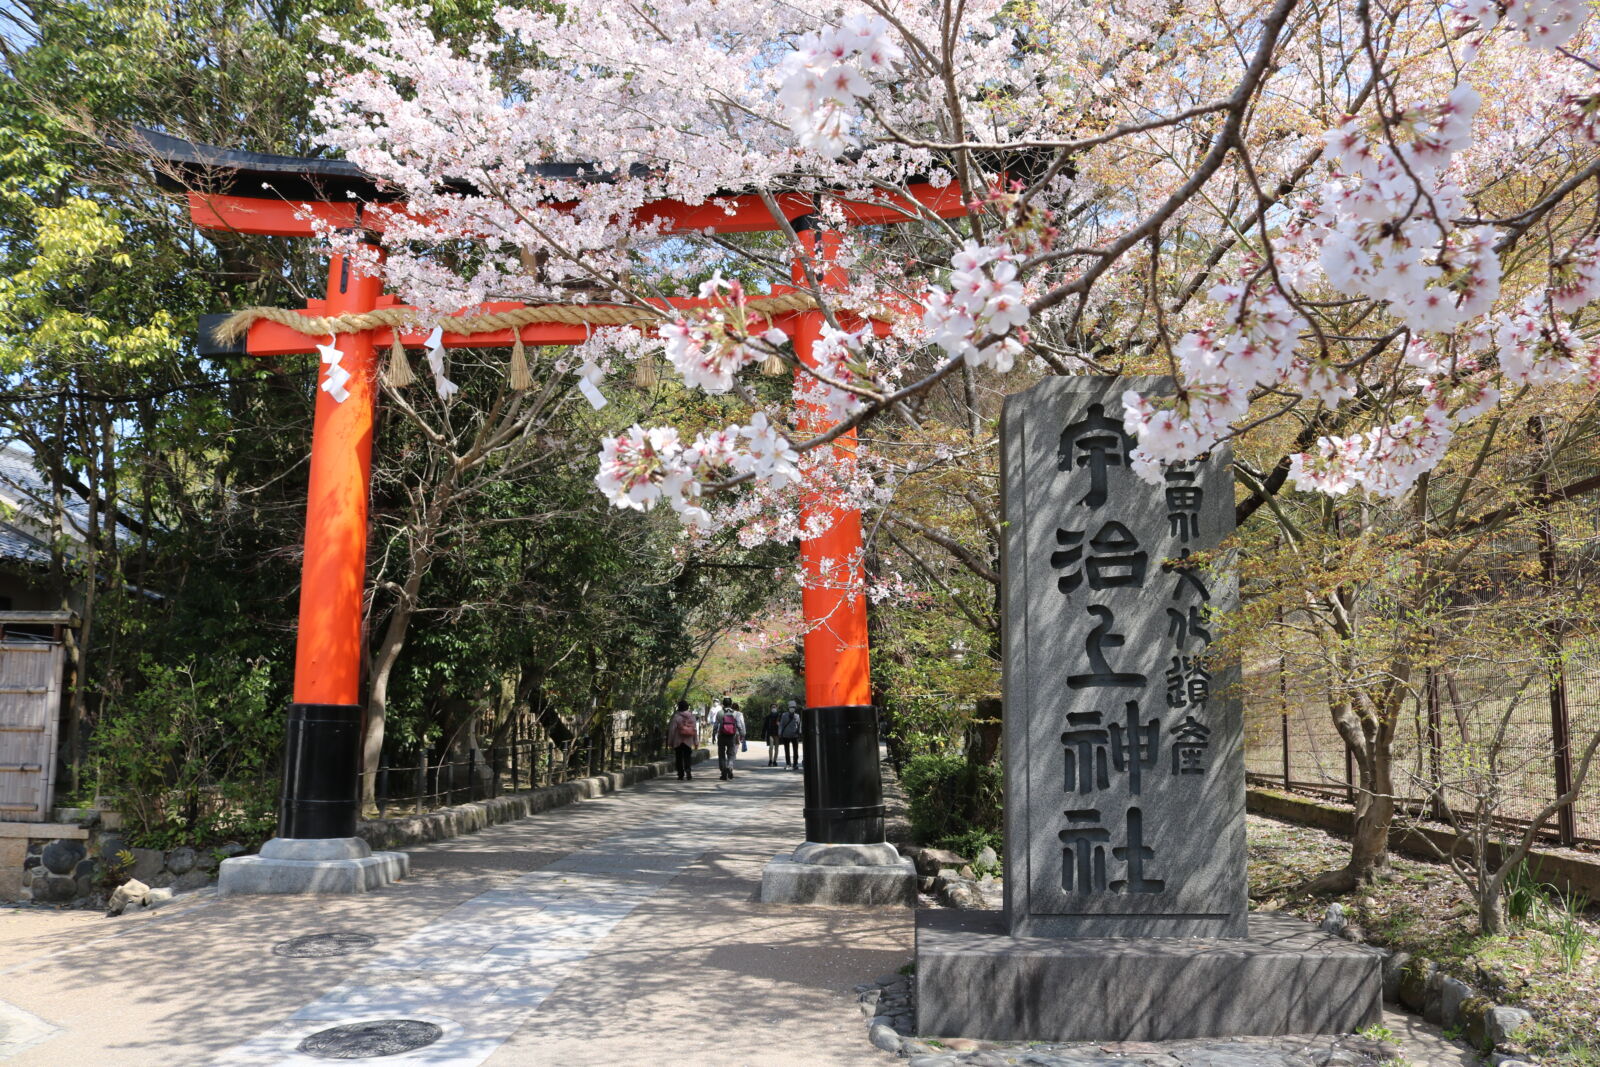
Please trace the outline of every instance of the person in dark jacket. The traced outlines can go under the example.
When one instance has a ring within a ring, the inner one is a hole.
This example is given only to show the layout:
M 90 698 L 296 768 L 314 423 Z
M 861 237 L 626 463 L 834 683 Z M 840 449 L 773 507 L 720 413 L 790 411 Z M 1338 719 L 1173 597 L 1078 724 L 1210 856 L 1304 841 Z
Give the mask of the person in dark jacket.
M 713 728 L 717 748 L 719 765 L 722 779 L 728 780 L 733 778 L 735 761 L 745 736 L 745 723 L 736 703 L 729 701 L 724 705 L 720 716 Z
M 677 710 L 668 725 L 668 738 L 674 753 L 677 775 L 679 780 L 692 780 L 692 764 L 694 747 L 698 739 L 699 725 L 686 700 L 679 700 Z
M 781 718 L 780 704 L 773 703 L 763 721 L 762 732 L 763 739 L 768 748 L 769 761 L 768 766 L 775 767 L 778 754 L 780 733 L 779 726 Z
M 781 716 L 779 726 L 779 737 L 784 749 L 785 767 L 800 770 L 800 753 L 802 729 L 802 717 L 796 702 L 791 700 L 787 711 Z

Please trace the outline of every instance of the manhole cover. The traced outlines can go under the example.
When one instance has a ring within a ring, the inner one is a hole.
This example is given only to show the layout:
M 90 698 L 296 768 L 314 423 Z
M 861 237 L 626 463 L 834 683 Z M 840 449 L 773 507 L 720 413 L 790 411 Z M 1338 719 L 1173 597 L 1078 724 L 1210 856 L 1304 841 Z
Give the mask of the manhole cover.
M 297 937 L 277 944 L 271 949 L 275 955 L 299 958 L 320 958 L 344 955 L 373 946 L 377 939 L 372 935 L 357 933 L 328 932 Z
M 439 1040 L 443 1032 L 439 1026 L 418 1020 L 388 1019 L 336 1026 L 310 1035 L 300 1043 L 297 1051 L 323 1059 L 346 1060 L 392 1056 L 428 1046 Z

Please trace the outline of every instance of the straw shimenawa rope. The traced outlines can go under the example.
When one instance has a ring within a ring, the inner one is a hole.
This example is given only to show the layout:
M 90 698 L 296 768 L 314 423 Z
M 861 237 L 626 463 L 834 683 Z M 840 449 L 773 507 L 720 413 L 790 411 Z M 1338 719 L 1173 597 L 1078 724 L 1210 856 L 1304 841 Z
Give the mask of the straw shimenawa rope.
M 468 335 L 509 330 L 540 323 L 606 326 L 635 326 L 667 318 L 675 309 L 646 309 L 637 307 L 546 305 L 436 320 L 454 334 Z M 250 307 L 231 314 L 214 332 L 225 343 L 240 339 L 256 321 L 270 321 L 309 336 L 349 333 L 378 328 L 416 326 L 417 318 L 414 309 L 397 307 L 335 316 L 313 316 L 290 310 L 267 307 Z M 745 307 L 764 317 L 815 308 L 818 304 L 810 294 L 797 292 L 782 295 L 750 298 Z

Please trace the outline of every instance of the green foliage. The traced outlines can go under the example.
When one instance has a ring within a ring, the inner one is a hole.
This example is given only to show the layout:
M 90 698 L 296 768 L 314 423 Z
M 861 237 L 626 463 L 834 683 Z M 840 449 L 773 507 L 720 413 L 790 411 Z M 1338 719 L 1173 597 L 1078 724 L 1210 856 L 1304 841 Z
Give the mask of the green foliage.
M 319 26 L 358 36 L 374 13 L 344 0 L 221 0 L 205 5 L 152 6 L 139 0 L 67 0 L 30 6 L 0 59 L 0 316 L 0 444 L 26 448 L 52 492 L 95 519 L 80 544 L 62 544 L 39 584 L 83 616 L 63 744 L 66 791 L 87 798 L 98 792 L 125 809 L 137 841 L 160 845 L 260 838 L 270 832 L 282 714 L 289 697 L 316 358 L 200 360 L 192 348 L 198 314 L 256 304 L 296 306 L 322 290 L 327 266 L 314 242 L 212 232 L 198 236 L 182 203 L 152 183 L 150 163 L 115 146 L 135 123 L 214 145 L 314 156 L 307 69 L 320 63 Z M 441 747 L 507 725 L 513 708 L 579 726 L 612 709 L 663 703 L 665 680 L 712 626 L 750 616 L 770 585 L 773 559 L 752 559 L 720 573 L 681 548 L 671 516 L 607 513 L 592 486 L 594 442 L 607 420 L 643 417 L 624 394 L 601 416 L 575 404 L 527 443 L 543 457 L 517 477 L 485 477 L 452 513 L 417 599 L 418 615 L 389 685 L 391 748 Z M 381 403 L 374 456 L 369 634 L 381 634 L 413 543 L 408 503 L 432 498 L 439 460 L 417 428 Z M 504 384 L 504 353 L 456 352 L 452 376 L 464 387 L 451 419 L 478 419 Z M 430 21 L 463 40 L 493 26 L 493 0 L 440 0 Z M 707 406 L 706 422 L 725 423 L 714 397 L 675 400 Z
M 95 731 L 92 760 L 101 790 L 115 790 L 115 803 L 126 819 L 131 841 L 149 847 L 219 843 L 229 839 L 247 843 L 269 837 L 275 820 L 276 785 L 274 761 L 281 742 L 283 718 L 277 707 L 269 707 L 270 675 L 264 664 L 223 654 L 174 664 L 147 657 L 142 661 L 142 684 L 104 713 Z
M 127 848 L 117 850 L 100 868 L 99 883 L 103 889 L 111 890 L 125 882 L 128 873 L 136 861 L 134 854 Z
M 1507 918 L 1520 925 L 1539 928 L 1548 933 L 1563 970 L 1570 974 L 1579 969 L 1594 939 L 1581 919 L 1589 906 L 1588 897 L 1575 890 L 1563 891 L 1555 885 L 1539 880 L 1537 869 L 1524 860 L 1512 869 L 1505 882 L 1504 899 Z
M 990 652 L 992 637 L 930 597 L 928 604 L 908 605 L 909 610 L 876 609 L 886 620 L 875 635 L 873 671 L 874 685 L 885 694 L 886 722 L 898 755 L 906 759 L 915 754 L 939 751 L 963 740 L 978 700 L 999 693 L 999 667 Z
M 975 874 L 981 877 L 988 874 L 998 877 L 1004 873 L 1000 863 L 989 864 L 979 862 L 976 858 L 986 848 L 992 849 L 999 858 L 1003 853 L 1003 834 L 999 831 L 987 828 L 975 827 L 940 839 L 933 843 L 938 847 L 948 849 L 973 860 L 971 865 Z
M 1526 923 L 1532 919 L 1543 900 L 1542 888 L 1536 871 L 1531 870 L 1525 859 L 1509 872 L 1505 884 L 1505 905 L 1507 916 L 1513 922 Z
M 1557 954 L 1566 972 L 1571 973 L 1577 970 L 1584 959 L 1592 939 L 1581 919 L 1589 904 L 1587 897 L 1575 891 L 1557 895 L 1557 906 L 1553 910 L 1553 934 L 1557 949 Z
M 999 849 L 996 843 L 1002 831 L 1003 799 L 1002 773 L 998 766 L 975 766 L 959 755 L 947 753 L 926 753 L 909 759 L 901 770 L 901 782 L 908 799 L 908 814 L 914 835 L 919 842 L 934 844 L 956 840 L 969 841 L 977 839 L 964 836 L 975 833 L 986 836 L 983 842 Z
M 775 703 L 786 709 L 788 701 L 793 700 L 800 704 L 804 703 L 804 689 L 802 679 L 789 670 L 772 670 L 761 675 L 750 683 L 743 701 L 748 721 L 752 713 L 758 718 L 765 715 Z M 750 728 L 755 729 L 756 724 L 752 723 Z

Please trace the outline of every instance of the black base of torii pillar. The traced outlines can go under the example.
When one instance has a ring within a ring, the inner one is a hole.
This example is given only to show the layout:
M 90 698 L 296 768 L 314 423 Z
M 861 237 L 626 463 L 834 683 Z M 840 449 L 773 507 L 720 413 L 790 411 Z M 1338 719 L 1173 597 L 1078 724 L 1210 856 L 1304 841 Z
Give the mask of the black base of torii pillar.
M 804 817 L 807 842 L 860 845 L 882 844 L 885 840 L 883 791 L 878 752 L 879 746 L 877 710 L 871 706 L 808 707 L 802 711 L 802 741 L 805 800 Z
M 285 733 L 283 780 L 277 836 L 265 843 L 258 855 L 229 858 L 219 868 L 218 895 L 253 894 L 345 894 L 369 891 L 393 883 L 409 874 L 409 857 L 403 852 L 373 852 L 365 840 L 357 836 L 360 805 L 360 757 L 362 709 L 359 705 L 291 703 Z
M 279 838 L 350 838 L 356 836 L 360 797 L 360 756 L 362 709 L 359 705 L 292 704 L 289 709 L 284 746 L 283 782 L 279 810 Z

